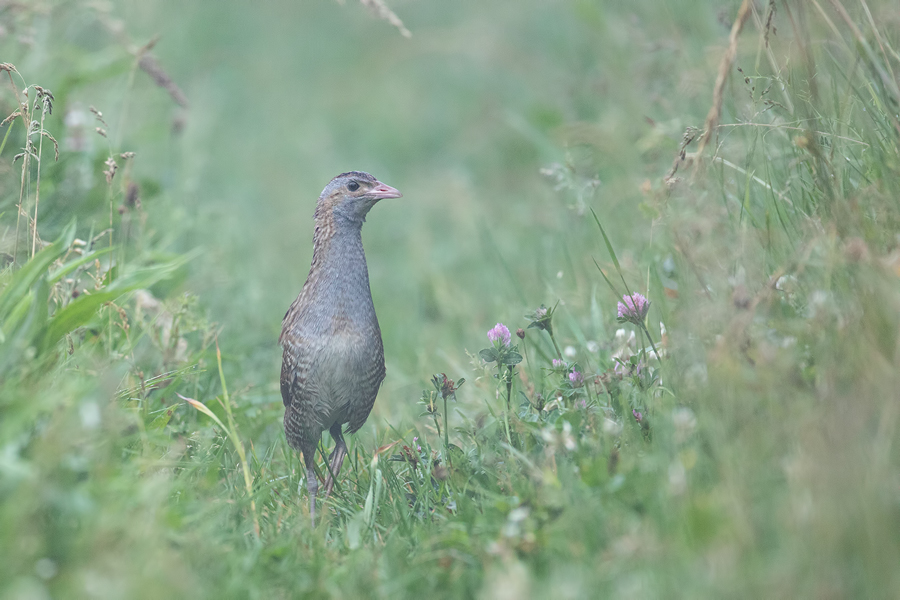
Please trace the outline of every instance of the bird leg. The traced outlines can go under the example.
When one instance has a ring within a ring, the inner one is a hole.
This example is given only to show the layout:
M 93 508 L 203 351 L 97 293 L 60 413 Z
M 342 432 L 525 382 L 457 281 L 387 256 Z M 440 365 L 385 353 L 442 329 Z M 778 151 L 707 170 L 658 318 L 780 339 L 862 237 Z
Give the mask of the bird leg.
M 341 425 L 337 423 L 330 428 L 330 433 L 336 444 L 334 449 L 329 458 L 329 473 L 325 482 L 325 498 L 329 496 L 333 488 L 334 483 L 334 479 L 339 473 L 341 469 L 343 461 L 347 454 L 347 447 L 341 432 Z
M 315 470 L 315 462 L 314 448 L 308 451 L 303 451 L 303 455 L 306 468 L 307 482 L 307 488 L 309 495 L 311 523 L 315 528 L 315 514 L 316 500 L 319 484 Z

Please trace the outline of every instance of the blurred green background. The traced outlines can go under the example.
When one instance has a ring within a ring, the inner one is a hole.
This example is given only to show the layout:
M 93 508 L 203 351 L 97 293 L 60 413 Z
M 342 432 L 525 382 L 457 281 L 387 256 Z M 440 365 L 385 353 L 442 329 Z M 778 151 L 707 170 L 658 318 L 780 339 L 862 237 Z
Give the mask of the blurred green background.
M 497 321 L 517 322 L 526 310 L 562 299 L 572 319 L 584 319 L 584 303 L 597 291 L 602 312 L 614 307 L 613 298 L 600 288 L 589 255 L 602 250 L 586 205 L 592 204 L 609 220 L 612 239 L 625 255 L 640 254 L 650 234 L 650 220 L 640 213 L 640 184 L 668 166 L 686 121 L 701 121 L 716 56 L 706 57 L 706 44 L 727 34 L 711 4 L 681 2 L 620 7 L 589 2 L 512 4 L 400 2 L 394 8 L 414 34 L 409 40 L 356 3 L 315 2 L 241 3 L 121 2 L 107 13 L 135 47 L 160 34 L 154 54 L 192 103 L 184 112 L 140 70 L 123 101 L 126 76 L 73 87 L 69 100 L 98 105 L 97 94 L 107 98 L 102 113 L 113 126 L 127 109 L 120 136 L 122 151 L 147 138 L 156 141 L 135 160 L 134 177 L 163 182 L 160 195 L 144 202 L 161 235 L 174 237 L 180 249 L 203 246 L 205 255 L 192 266 L 191 285 L 224 328 L 221 340 L 258 383 L 275 393 L 280 319 L 305 279 L 311 255 L 312 215 L 317 195 L 332 176 L 351 169 L 367 170 L 406 194 L 400 201 L 382 203 L 370 217 L 364 233 L 376 305 L 385 335 L 389 375 L 382 404 L 403 403 L 425 372 L 450 369 L 447 356 L 482 343 L 484 332 Z M 61 36 L 72 41 L 26 57 L 19 70 L 91 71 L 99 75 L 129 67 L 113 49 L 97 54 L 77 48 L 87 37 L 107 35 L 88 17 L 79 22 L 80 4 L 68 4 L 39 23 L 38 40 Z M 577 182 L 600 179 L 596 193 L 561 195 L 540 168 L 569 162 Z M 167 125 L 176 117 L 185 121 L 181 135 L 172 135 Z M 592 339 L 611 332 L 588 328 Z
M 740 1 L 390 1 L 411 38 L 356 1 L 68 1 L 0 3 L 0 59 L 57 96 L 44 127 L 61 142 L 60 160 L 52 163 L 44 143 L 38 231 L 52 241 L 76 215 L 78 237 L 87 239 L 113 224 L 118 272 L 173 261 L 172 276 L 82 322 L 49 352 L 0 342 L 0 545 L 0 598 L 247 597 L 598 597 L 896 597 L 900 584 L 898 402 L 900 363 L 900 198 L 898 13 L 893 2 L 788 2 L 754 2 L 726 80 L 719 133 L 699 160 L 694 151 Z M 330 500 L 322 527 L 309 529 L 296 456 L 284 443 L 279 385 L 281 320 L 310 269 L 315 199 L 333 175 L 363 169 L 405 193 L 374 208 L 363 231 L 372 291 L 384 338 L 388 374 L 369 422 L 355 438 L 341 493 Z M 666 356 L 651 383 L 615 374 L 616 299 L 597 269 L 620 281 L 591 211 L 601 220 L 630 288 L 647 293 L 653 304 L 647 325 Z M 397 442 L 445 452 L 418 398 L 437 372 L 468 379 L 451 408 L 452 442 L 462 448 L 447 489 L 401 462 L 371 462 L 376 447 Z M 540 304 L 559 305 L 552 324 L 570 364 L 552 371 L 553 347 L 544 333 L 531 328 L 516 390 L 512 435 L 500 433 L 503 388 L 476 356 L 498 320 L 515 331 Z M 13 263 L 21 164 L 11 160 L 25 140 L 18 120 L 0 157 L 0 295 L 24 269 Z M 217 425 L 175 395 L 195 398 L 226 422 L 214 342 L 217 333 L 236 424 Z M 149 43 L 161 74 L 181 89 L 190 106 L 182 106 L 137 63 Z M 101 173 L 107 156 L 134 150 L 108 188 Z M 1 72 L 0 110 L 13 113 L 16 99 Z M 252 493 L 245 493 L 239 446 L 249 454 Z M 117 211 L 132 180 L 142 205 Z M 103 257 L 96 263 L 97 291 L 111 283 Z M 49 304 L 37 283 L 26 298 L 41 309 Z M 589 384 L 574 389 L 567 373 L 578 366 Z M 71 300 L 56 297 L 60 283 L 52 282 L 51 313 Z M 666 177 L 681 149 L 688 152 L 674 178 Z M 371 509 L 375 481 L 389 491 Z M 16 319 L 0 310 L 0 334 Z M 26 208 L 33 209 L 34 183 L 26 186 Z

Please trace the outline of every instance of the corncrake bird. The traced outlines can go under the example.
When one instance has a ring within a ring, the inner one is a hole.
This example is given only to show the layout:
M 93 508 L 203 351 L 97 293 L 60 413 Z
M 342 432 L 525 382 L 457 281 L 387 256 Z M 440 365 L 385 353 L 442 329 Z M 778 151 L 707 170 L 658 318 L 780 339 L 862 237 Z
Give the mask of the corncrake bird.
M 316 501 L 319 485 L 315 471 L 314 453 L 323 431 L 328 430 L 335 441 L 335 447 L 329 459 L 329 471 L 325 483 L 326 498 L 330 494 L 347 452 L 342 430 L 344 423 L 348 433 L 355 433 L 366 422 L 385 374 L 382 338 L 370 291 L 367 267 L 361 236 L 361 228 L 370 209 L 381 199 L 402 197 L 401 193 L 364 172 L 352 171 L 337 176 L 326 186 L 319 198 L 315 214 L 314 250 L 310 271 L 302 290 L 285 315 L 279 341 L 284 350 L 280 384 L 285 411 L 284 424 L 287 441 L 291 447 L 302 452 L 305 464 L 311 518 L 314 526 Z

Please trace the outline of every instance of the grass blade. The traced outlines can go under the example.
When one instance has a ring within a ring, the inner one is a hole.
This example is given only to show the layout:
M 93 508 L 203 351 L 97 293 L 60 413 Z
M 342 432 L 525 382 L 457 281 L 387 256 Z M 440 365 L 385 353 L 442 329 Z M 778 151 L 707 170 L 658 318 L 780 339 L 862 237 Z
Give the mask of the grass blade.
M 608 251 L 616 269 L 623 283 L 627 294 L 632 295 L 625 280 L 621 267 L 611 243 L 594 210 L 591 207 L 591 212 L 601 232 Z M 605 273 L 603 278 L 606 278 Z
M 46 271 L 53 262 L 71 245 L 75 231 L 75 221 L 73 220 L 63 231 L 59 238 L 36 254 L 30 259 L 15 273 L 10 281 L 0 294 L 0 321 L 4 320 L 9 311 L 25 296 L 34 284 Z
M 0 155 L 2 155 L 2 152 L 5 147 L 8 138 L 10 133 L 14 126 L 16 121 L 15 120 L 11 121 L 3 138 L 2 143 L 0 143 Z

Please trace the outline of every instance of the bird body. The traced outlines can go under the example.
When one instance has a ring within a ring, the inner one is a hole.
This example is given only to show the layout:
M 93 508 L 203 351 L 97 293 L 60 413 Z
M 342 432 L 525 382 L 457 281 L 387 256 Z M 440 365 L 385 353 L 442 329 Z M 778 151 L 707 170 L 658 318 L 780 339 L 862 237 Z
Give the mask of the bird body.
M 401 197 L 399 192 L 364 172 L 349 172 L 334 178 L 323 191 L 316 208 L 313 260 L 308 277 L 299 295 L 285 314 L 280 341 L 284 351 L 281 378 L 282 397 L 285 406 L 284 427 L 289 445 L 304 454 L 313 523 L 318 483 L 315 473 L 314 453 L 323 431 L 328 430 L 335 440 L 335 449 L 330 458 L 330 472 L 324 484 L 328 495 L 347 452 L 341 429 L 347 423 L 347 432 L 354 433 L 366 422 L 385 374 L 382 338 L 370 291 L 367 267 L 360 230 L 368 212 L 380 199 Z

